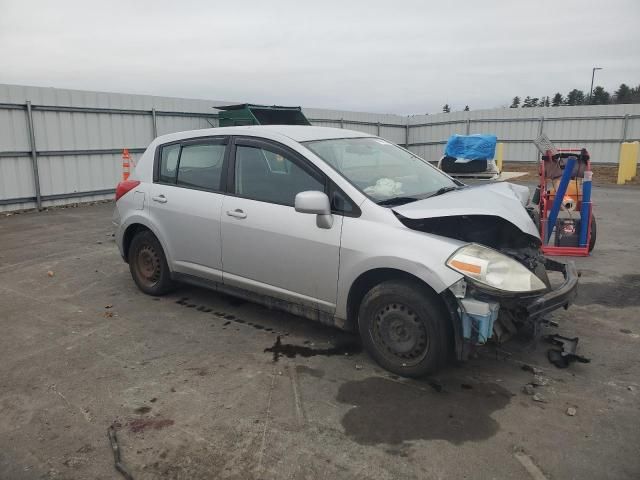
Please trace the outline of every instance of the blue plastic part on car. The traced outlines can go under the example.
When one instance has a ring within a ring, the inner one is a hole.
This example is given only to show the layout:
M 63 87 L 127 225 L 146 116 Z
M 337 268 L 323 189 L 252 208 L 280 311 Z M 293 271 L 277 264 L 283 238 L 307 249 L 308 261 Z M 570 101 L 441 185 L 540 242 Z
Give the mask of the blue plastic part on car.
M 462 158 L 470 160 L 492 160 L 495 155 L 497 140 L 496 135 L 485 135 L 478 134 L 474 135 L 453 135 L 449 138 L 445 148 L 445 155 L 451 157 L 458 158 Z
M 492 336 L 494 323 L 497 318 L 499 310 L 499 304 L 492 302 L 484 302 L 470 298 L 461 299 L 461 308 L 462 330 L 463 338 L 475 344 L 484 344 Z

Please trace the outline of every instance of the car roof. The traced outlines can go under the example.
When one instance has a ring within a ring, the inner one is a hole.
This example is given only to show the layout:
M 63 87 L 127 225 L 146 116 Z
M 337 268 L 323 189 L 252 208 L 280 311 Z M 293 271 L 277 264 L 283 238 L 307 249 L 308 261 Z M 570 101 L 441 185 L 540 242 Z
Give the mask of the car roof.
M 222 127 L 171 133 L 157 138 L 155 143 L 161 143 L 189 138 L 206 136 L 221 135 L 242 135 L 257 136 L 275 139 L 279 136 L 284 136 L 298 142 L 329 139 L 364 137 L 373 137 L 373 135 L 361 132 L 345 129 L 316 126 L 294 125 L 267 125 L 263 126 L 244 126 Z

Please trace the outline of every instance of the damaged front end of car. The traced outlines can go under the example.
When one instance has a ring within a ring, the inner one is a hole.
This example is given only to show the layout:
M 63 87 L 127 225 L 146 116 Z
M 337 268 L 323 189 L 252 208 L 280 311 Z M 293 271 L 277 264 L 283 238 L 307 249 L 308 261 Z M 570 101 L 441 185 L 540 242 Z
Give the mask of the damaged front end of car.
M 407 218 L 396 212 L 397 217 L 408 228 L 466 242 L 447 261 L 447 266 L 464 276 L 441 294 L 454 321 L 457 358 L 463 361 L 475 347 L 490 340 L 501 343 L 518 333 L 538 337 L 541 323 L 550 312 L 559 308 L 567 308 L 573 301 L 577 293 L 578 274 L 573 262 L 563 263 L 546 258 L 542 253 L 540 238 L 532 234 L 530 228 L 527 233 L 503 217 L 488 214 L 456 215 L 427 218 Z M 562 275 L 562 280 L 552 282 L 553 271 Z

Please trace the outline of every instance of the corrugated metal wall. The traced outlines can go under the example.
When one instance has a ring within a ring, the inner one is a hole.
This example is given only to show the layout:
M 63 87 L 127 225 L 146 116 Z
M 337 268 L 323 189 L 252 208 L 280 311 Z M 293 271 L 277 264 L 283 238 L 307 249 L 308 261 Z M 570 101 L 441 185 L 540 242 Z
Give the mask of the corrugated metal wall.
M 429 160 L 433 161 L 440 158 L 447 139 L 451 134 L 470 134 L 479 133 L 496 134 L 501 142 L 505 142 L 504 161 L 537 161 L 537 150 L 531 141 L 542 131 L 560 148 L 587 148 L 591 154 L 592 160 L 597 163 L 617 163 L 620 143 L 624 140 L 629 141 L 640 140 L 640 105 L 626 105 L 530 108 L 485 110 L 432 115 L 409 116 L 409 144 L 412 151 Z
M 114 188 L 121 176 L 121 149 L 127 147 L 132 151 L 134 159 L 141 154 L 154 137 L 154 117 L 151 111 L 156 110 L 155 127 L 158 135 L 183 130 L 206 128 L 217 125 L 213 107 L 227 102 L 171 98 L 113 93 L 92 92 L 8 85 L 0 85 L 0 211 L 35 207 L 35 184 L 32 163 L 28 116 L 24 104 L 31 102 L 40 185 L 43 206 L 112 198 Z M 74 195 L 73 199 L 63 198 L 68 194 Z M 17 202 L 10 199 L 23 199 Z
M 0 211 L 35 207 L 36 192 L 28 116 L 26 102 L 31 102 L 40 191 L 43 206 L 111 198 L 113 190 L 121 175 L 121 150 L 128 147 L 135 161 L 155 136 L 178 131 L 218 126 L 214 106 L 237 102 L 199 100 L 8 85 L 0 85 Z M 314 124 L 355 130 L 377 135 L 409 148 L 427 160 L 436 161 L 442 156 L 443 145 L 452 133 L 495 133 L 505 144 L 505 161 L 535 161 L 538 153 L 531 142 L 542 129 L 560 147 L 588 147 L 595 162 L 616 163 L 621 139 L 640 140 L 640 105 L 602 106 L 484 110 L 480 111 L 406 117 L 397 115 L 305 108 L 304 113 Z

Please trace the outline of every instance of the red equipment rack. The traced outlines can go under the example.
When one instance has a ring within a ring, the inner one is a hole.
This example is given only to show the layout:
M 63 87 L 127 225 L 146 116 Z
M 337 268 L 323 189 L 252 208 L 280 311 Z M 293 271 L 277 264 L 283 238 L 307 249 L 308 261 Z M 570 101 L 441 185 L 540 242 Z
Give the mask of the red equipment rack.
M 559 160 L 558 155 L 573 153 L 579 158 L 587 156 L 584 171 L 591 175 L 591 165 L 589 155 L 586 149 L 556 149 L 547 151 L 541 156 L 539 169 L 540 179 L 539 190 L 540 194 L 539 201 L 539 207 L 540 219 L 539 223 L 540 235 L 543 243 L 542 248 L 543 253 L 552 256 L 589 256 L 592 249 L 591 240 L 593 216 L 592 202 L 589 201 L 587 238 L 586 246 L 579 246 L 575 247 L 550 245 L 546 243 L 546 236 L 548 225 L 548 220 L 549 212 L 555 196 L 555 185 L 552 189 L 547 189 L 547 179 L 545 168 L 545 161 L 553 162 Z M 576 186 L 575 199 L 575 211 L 580 213 L 582 205 L 582 185 Z

